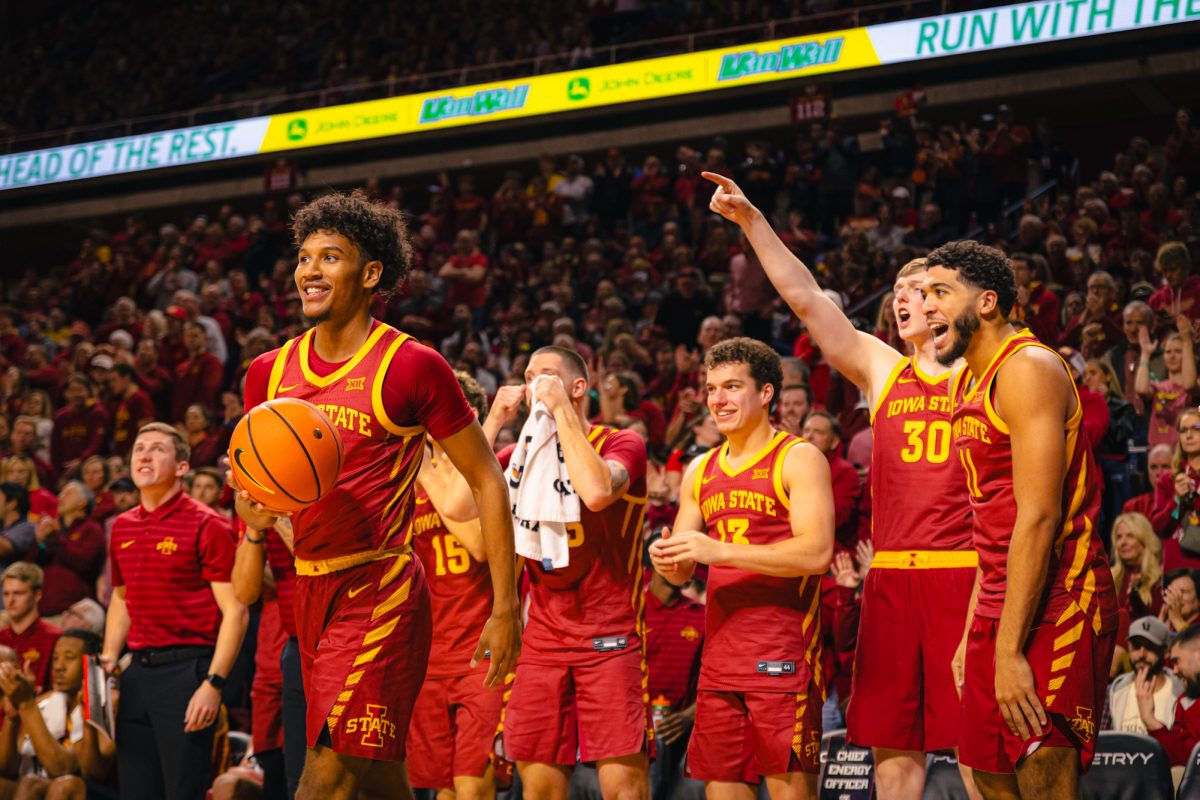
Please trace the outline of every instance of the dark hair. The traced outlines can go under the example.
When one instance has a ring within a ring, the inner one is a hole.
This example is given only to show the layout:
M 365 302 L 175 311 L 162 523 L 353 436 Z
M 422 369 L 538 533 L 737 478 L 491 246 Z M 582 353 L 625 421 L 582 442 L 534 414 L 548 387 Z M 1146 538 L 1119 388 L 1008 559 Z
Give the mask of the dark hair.
M 814 395 L 812 389 L 808 384 L 798 383 L 784 385 L 780 391 L 780 397 L 785 392 L 799 390 L 804 392 L 810 407 L 814 400 Z
M 360 252 L 363 264 L 378 260 L 382 265 L 382 274 L 376 290 L 385 296 L 390 296 L 398 290 L 412 263 L 413 249 L 409 240 L 407 222 L 399 210 L 371 202 L 364 192 L 356 190 L 348 194 L 333 191 L 307 204 L 293 215 L 292 231 L 295 244 L 299 248 L 309 236 L 319 231 L 333 231 L 349 239 Z
M 743 363 L 749 367 L 750 373 L 759 389 L 766 385 L 772 385 L 773 395 L 777 398 L 782 384 L 782 363 L 779 354 L 769 346 L 760 341 L 746 337 L 735 337 L 718 343 L 709 349 L 705 356 L 705 368 L 710 370 L 719 365 L 727 363 Z
M 206 467 L 208 466 L 195 469 L 192 476 L 192 482 L 196 477 L 205 476 L 211 478 L 216 484 L 218 488 L 223 488 L 225 484 L 225 477 L 223 473 L 214 467 Z
M 85 655 L 97 655 L 101 652 L 103 643 L 101 637 L 89 630 L 78 628 L 73 628 L 65 631 L 61 634 L 61 638 L 69 637 L 77 639 L 81 641 L 83 645 L 83 651 Z
M 829 421 L 832 432 L 839 440 L 842 439 L 842 429 L 839 421 L 833 415 L 826 411 L 819 409 L 813 409 L 805 416 L 805 422 L 815 417 L 825 418 Z
M 114 365 L 113 372 L 127 379 L 136 383 L 137 381 L 137 371 L 130 365 L 122 362 Z
M 72 383 L 76 383 L 84 387 L 90 395 L 94 395 L 95 385 L 91 378 L 85 374 L 80 372 L 74 372 L 65 381 L 64 386 Z
M 12 482 L 4 482 L 0 484 L 0 491 L 5 497 L 6 501 L 16 501 L 18 514 L 22 516 L 27 516 L 30 509 L 30 499 L 27 489 L 19 484 Z
M 944 244 L 928 254 L 927 263 L 929 267 L 940 266 L 958 272 L 960 281 L 971 286 L 996 293 L 998 308 L 1003 315 L 1008 315 L 1016 301 L 1016 285 L 1009 261 L 1002 251 L 969 240 Z
M 1181 566 L 1167 573 L 1163 577 L 1163 589 L 1182 578 L 1187 578 L 1192 584 L 1192 588 L 1196 591 L 1200 591 L 1200 579 L 1196 578 L 1196 574 L 1195 570 L 1190 570 L 1185 566 Z
M 539 348 L 531 354 L 530 359 L 539 355 L 555 355 L 559 357 L 570 372 L 574 373 L 577 377 L 581 377 L 590 382 L 590 377 L 586 362 L 580 354 L 575 350 L 552 345 Z
M 1195 642 L 1200 636 L 1200 625 L 1193 624 L 1187 627 L 1176 635 L 1173 641 L 1171 642 L 1172 646 L 1188 646 Z

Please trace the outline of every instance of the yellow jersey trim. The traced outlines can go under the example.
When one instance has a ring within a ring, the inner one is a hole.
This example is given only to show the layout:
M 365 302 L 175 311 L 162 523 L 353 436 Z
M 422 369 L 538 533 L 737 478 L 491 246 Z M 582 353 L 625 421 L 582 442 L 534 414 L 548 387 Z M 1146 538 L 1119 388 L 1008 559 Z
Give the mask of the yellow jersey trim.
M 312 340 L 315 334 L 316 328 L 311 329 L 301 337 L 299 347 L 299 356 L 300 366 L 305 379 L 315 386 L 322 388 L 328 387 L 340 380 L 356 367 L 388 330 L 392 330 L 389 325 L 379 324 L 371 333 L 353 356 L 339 369 L 327 376 L 322 377 L 313 372 L 309 365 Z
M 410 548 L 406 545 L 382 550 L 371 550 L 328 559 L 310 560 L 295 558 L 295 568 L 298 575 L 309 577 L 341 571 L 383 559 L 407 554 Z
M 276 355 L 269 378 L 267 390 L 267 400 L 271 400 L 275 399 L 285 369 L 288 356 L 295 339 L 291 339 L 285 343 Z
M 953 551 L 921 550 L 912 550 L 908 551 L 876 551 L 870 566 L 873 568 L 917 570 L 951 568 L 974 568 L 978 566 L 978 554 L 975 550 Z
M 708 463 L 716 450 L 709 450 L 700 456 L 697 464 L 697 468 L 693 480 L 693 496 L 698 505 L 704 474 L 707 468 Z
M 402 333 L 389 345 L 383 357 L 379 368 L 374 378 L 371 393 L 372 408 L 376 417 L 385 430 L 397 436 L 406 437 L 421 435 L 425 432 L 423 426 L 401 426 L 392 421 L 387 415 L 383 402 L 382 393 L 384 382 L 389 368 L 397 350 L 413 337 Z M 383 330 L 386 326 L 382 326 L 377 330 Z
M 742 465 L 735 469 L 729 464 L 727 456 L 728 450 L 728 440 L 721 446 L 718 452 L 718 464 L 723 472 L 729 477 L 735 477 L 756 465 L 785 437 L 789 435 L 786 431 L 777 431 L 770 440 L 753 456 Z
M 784 444 L 774 462 L 772 469 L 772 479 L 773 487 L 778 498 L 785 510 L 790 511 L 790 493 L 783 487 L 784 469 L 784 463 L 789 452 L 796 445 L 805 440 L 797 438 Z
M 904 359 L 900 359 L 894 365 L 878 395 L 872 408 L 870 414 L 870 423 L 874 424 L 875 417 L 893 387 L 906 366 L 909 362 Z

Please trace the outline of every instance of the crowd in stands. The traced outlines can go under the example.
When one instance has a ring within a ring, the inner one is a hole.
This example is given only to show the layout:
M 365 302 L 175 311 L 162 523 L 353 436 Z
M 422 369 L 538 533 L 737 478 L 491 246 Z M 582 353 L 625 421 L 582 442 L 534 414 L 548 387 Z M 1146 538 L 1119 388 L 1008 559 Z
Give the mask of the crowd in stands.
M 650 446 L 648 534 L 672 522 L 685 463 L 721 441 L 703 401 L 702 353 L 723 338 L 744 334 L 766 341 L 786 356 L 777 425 L 815 443 L 832 462 L 839 552 L 826 583 L 827 664 L 836 692 L 825 721 L 836 727 L 849 692 L 859 587 L 870 564 L 869 410 L 853 385 L 831 370 L 792 313 L 781 303 L 738 231 L 707 210 L 713 187 L 699 175 L 705 169 L 733 177 L 856 324 L 900 348 L 888 294 L 898 267 L 940 243 L 968 235 L 1009 251 L 1020 293 L 1014 315 L 1064 356 L 1079 384 L 1088 435 L 1103 466 L 1105 508 L 1099 529 L 1110 547 L 1124 617 L 1108 717 L 1113 728 L 1151 732 L 1176 762 L 1200 739 L 1200 671 L 1190 667 L 1200 613 L 1200 416 L 1195 347 L 1200 306 L 1200 135 L 1183 108 L 1168 131 L 1148 131 L 1117 150 L 1107 168 L 1080 176 L 1069 148 L 1045 120 L 1029 122 L 1002 106 L 990 126 L 931 125 L 915 117 L 886 120 L 877 150 L 835 125 L 812 124 L 782 153 L 764 141 L 689 143 L 633 164 L 616 148 L 593 157 L 547 155 L 485 187 L 470 173 L 443 176 L 409 207 L 415 265 L 400 295 L 376 299 L 375 315 L 426 342 L 493 394 L 502 385 L 520 383 L 529 352 L 548 343 L 577 349 L 591 366 L 595 419 L 640 432 Z M 114 517 L 138 503 L 126 460 L 137 428 L 151 419 L 176 425 L 191 444 L 189 492 L 230 517 L 222 457 L 242 411 L 241 382 L 251 360 L 303 331 L 287 220 L 301 196 L 269 198 L 258 213 L 243 216 L 227 206 L 153 229 L 135 215 L 114 229 L 93 228 L 68 264 L 38 264 L 5 285 L 0 304 L 0 557 L 9 627 L 0 638 L 22 658 L 18 672 L 34 687 L 75 686 L 73 676 L 58 676 L 54 638 L 65 628 L 98 630 L 108 596 L 106 545 Z M 665 649 L 656 675 L 652 637 L 651 689 L 686 717 L 695 655 Z M 685 604 L 663 583 L 651 583 L 654 613 L 693 613 L 704 586 L 691 587 Z M 83 739 L 73 768 L 62 775 L 99 775 L 103 744 Z M 1051 179 L 1057 186 L 1006 220 L 1000 211 Z M 363 189 L 381 203 L 398 204 L 403 196 L 372 183 Z M 0 664 L 0 685 L 16 707 L 15 677 Z M 5 750 L 0 730 L 0 778 L 18 778 Z M 9 583 L 20 581 L 37 603 L 11 601 Z M 230 724 L 245 726 L 247 717 L 233 708 Z M 1161 670 L 1177 651 L 1178 674 Z M 78 636 L 68 647 L 92 647 Z
M 611 63 L 608 46 L 644 42 L 615 57 L 620 60 L 680 52 L 679 32 L 693 32 L 704 49 L 785 37 L 997 3 L 936 0 L 883 4 L 866 0 L 836 3 L 825 0 L 599 0 L 578 4 L 505 0 L 489 4 L 486 16 L 472 2 L 421 2 L 380 6 L 336 0 L 309 3 L 195 3 L 184 6 L 136 2 L 105 8 L 84 2 L 13 8 L 5 21 L 12 48 L 0 73 L 0 91 L 9 100 L 0 111 L 0 137 L 41 133 L 214 107 L 235 101 L 302 93 L 298 105 L 270 104 L 253 115 L 440 89 L 468 82 L 476 83 Z M 150 69 L 159 80 L 134 81 Z M 160 127 L 176 127 L 188 123 L 176 119 Z M 82 138 L 123 135 L 121 130 Z M 674 44 L 649 41 L 674 36 Z

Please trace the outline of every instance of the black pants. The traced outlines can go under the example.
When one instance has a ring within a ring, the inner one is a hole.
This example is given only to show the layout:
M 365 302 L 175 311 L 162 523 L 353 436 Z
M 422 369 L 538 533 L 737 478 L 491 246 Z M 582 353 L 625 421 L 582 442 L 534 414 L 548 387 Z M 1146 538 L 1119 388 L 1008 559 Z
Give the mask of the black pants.
M 189 701 L 207 674 L 211 656 L 202 656 L 153 667 L 135 663 L 120 676 L 120 700 L 116 725 L 117 759 L 121 798 L 125 800 L 203 800 L 212 782 L 211 769 L 215 725 L 194 733 L 184 733 L 184 718 Z
M 284 763 L 287 780 L 289 799 L 295 795 L 303 769 L 307 751 L 306 738 L 306 703 L 301 672 L 301 663 L 298 642 L 294 636 L 287 640 L 281 655 L 282 689 L 282 715 L 284 742 Z

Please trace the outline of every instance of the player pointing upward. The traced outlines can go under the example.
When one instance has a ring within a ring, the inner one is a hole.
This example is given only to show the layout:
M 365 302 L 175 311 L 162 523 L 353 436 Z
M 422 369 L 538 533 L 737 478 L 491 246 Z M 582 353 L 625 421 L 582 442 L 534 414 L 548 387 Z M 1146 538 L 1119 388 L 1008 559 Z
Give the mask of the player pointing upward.
M 297 622 L 308 709 L 306 734 L 309 751 L 297 798 L 411 798 L 404 762 L 409 717 L 426 672 L 430 643 L 429 596 L 423 570 L 412 554 L 413 488 L 428 432 L 439 444 L 472 488 L 481 517 L 495 600 L 474 658 L 479 662 L 490 648 L 489 686 L 505 678 L 519 650 L 519 624 L 513 576 L 513 540 L 504 478 L 448 364 L 440 355 L 369 315 L 373 292 L 395 290 L 412 256 L 402 215 L 356 194 L 328 194 L 298 211 L 292 225 L 299 251 L 295 279 L 306 317 L 318 323 L 305 334 L 254 360 L 246 380 L 246 408 L 276 397 L 298 397 L 322 406 L 337 426 L 345 444 L 345 462 L 338 482 L 321 500 L 293 515 Z M 252 531 L 268 528 L 275 520 L 241 495 L 238 509 Z
M 916 799 L 923 795 L 926 752 L 956 746 L 959 704 L 949 666 L 964 625 L 977 559 L 972 548 L 969 501 L 963 490 L 963 470 L 952 450 L 947 385 L 950 369 L 940 364 L 921 310 L 920 286 L 925 275 L 924 261 L 915 259 L 900 270 L 895 283 L 893 306 L 900 335 L 916 353 L 906 357 L 872 335 L 859 332 L 823 291 L 812 274 L 776 236 L 767 219 L 745 197 L 733 181 L 712 173 L 703 174 L 718 185 L 710 207 L 742 228 L 779 293 L 800 318 L 832 366 L 859 386 L 871 408 L 874 443 L 870 473 L 873 502 L 872 536 L 876 553 L 865 583 L 848 723 L 850 740 L 873 748 L 876 766 L 876 788 L 881 800 Z
M 964 357 L 967 365 L 952 383 L 953 427 L 974 511 L 974 538 L 980 561 L 972 620 L 964 638 L 962 762 L 974 769 L 977 786 L 989 798 L 1078 798 L 1079 772 L 1090 764 L 1115 640 L 1116 596 L 1104 549 L 1095 527 L 1101 480 L 1087 437 L 1081 434 L 1082 407 L 1072 377 L 1060 356 L 1006 320 L 1017 294 L 1008 260 L 1000 251 L 969 241 L 944 245 L 929 254 L 924 310 L 942 364 Z

